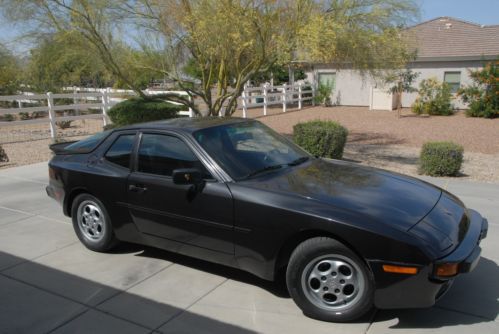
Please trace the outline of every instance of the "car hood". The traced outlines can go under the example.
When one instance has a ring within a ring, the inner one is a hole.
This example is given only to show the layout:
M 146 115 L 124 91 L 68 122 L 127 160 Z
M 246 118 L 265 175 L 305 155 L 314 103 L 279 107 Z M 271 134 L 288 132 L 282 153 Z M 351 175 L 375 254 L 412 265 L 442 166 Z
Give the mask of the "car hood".
M 346 210 L 352 211 L 359 215 L 367 217 L 366 221 L 388 224 L 400 230 L 407 231 L 428 214 L 437 203 L 442 193 L 440 189 L 423 181 L 410 177 L 386 171 L 337 160 L 315 159 L 311 161 L 298 166 L 272 172 L 260 177 L 245 181 L 244 185 L 270 191 L 300 196 L 307 200 L 318 201 L 327 205 Z

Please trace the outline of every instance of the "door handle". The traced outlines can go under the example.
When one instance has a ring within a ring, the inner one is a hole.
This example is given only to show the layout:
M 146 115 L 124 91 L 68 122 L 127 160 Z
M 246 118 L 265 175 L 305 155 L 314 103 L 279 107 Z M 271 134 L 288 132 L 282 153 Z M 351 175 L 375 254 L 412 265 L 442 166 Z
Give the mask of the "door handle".
M 135 185 L 129 185 L 129 191 L 134 192 L 141 193 L 147 190 L 147 188 L 143 186 Z

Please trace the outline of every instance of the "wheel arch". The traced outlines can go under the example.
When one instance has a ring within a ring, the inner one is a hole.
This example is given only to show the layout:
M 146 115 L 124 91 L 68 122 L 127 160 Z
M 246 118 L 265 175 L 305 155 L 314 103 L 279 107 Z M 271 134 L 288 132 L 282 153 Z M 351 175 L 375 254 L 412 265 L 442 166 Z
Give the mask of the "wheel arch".
M 84 193 L 92 195 L 92 193 L 88 191 L 88 189 L 82 187 L 78 187 L 78 188 L 73 189 L 66 198 L 65 203 L 63 207 L 64 214 L 69 217 L 71 217 L 71 210 L 74 199 L 79 195 Z
M 283 244 L 280 249 L 275 263 L 274 274 L 274 278 L 277 279 L 281 278 L 285 276 L 285 272 L 291 255 L 298 245 L 307 240 L 317 237 L 328 237 L 337 241 L 343 244 L 351 250 L 365 263 L 368 268 L 370 268 L 369 264 L 353 245 L 342 238 L 328 231 L 322 230 L 317 230 L 304 230 L 297 233 L 288 238 Z

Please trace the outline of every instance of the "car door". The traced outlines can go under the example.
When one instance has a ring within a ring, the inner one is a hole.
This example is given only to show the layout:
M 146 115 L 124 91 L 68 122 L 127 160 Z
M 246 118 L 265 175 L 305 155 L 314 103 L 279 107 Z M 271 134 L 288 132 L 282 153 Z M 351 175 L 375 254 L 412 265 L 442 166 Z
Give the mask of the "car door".
M 136 155 L 135 167 L 129 177 L 128 182 L 128 194 L 129 210 L 133 220 L 137 227 L 142 233 L 216 251 L 233 254 L 233 207 L 231 194 L 226 184 L 215 179 L 208 171 L 190 146 L 178 136 L 172 133 L 144 132 L 141 136 Z M 204 180 L 202 186 L 184 185 L 173 184 L 172 171 L 181 168 L 197 168 L 202 171 Z

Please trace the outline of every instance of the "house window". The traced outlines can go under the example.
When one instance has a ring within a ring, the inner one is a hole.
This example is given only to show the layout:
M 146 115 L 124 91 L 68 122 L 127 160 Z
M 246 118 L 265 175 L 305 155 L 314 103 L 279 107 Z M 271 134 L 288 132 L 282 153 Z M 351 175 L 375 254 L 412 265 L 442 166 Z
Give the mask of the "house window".
M 450 88 L 452 93 L 457 93 L 457 92 L 460 87 L 460 80 L 461 72 L 445 72 L 444 75 L 444 81 L 448 84 Z
M 333 73 L 327 72 L 325 73 L 319 73 L 318 76 L 318 84 L 321 85 L 330 86 L 332 91 L 333 90 L 335 89 L 336 77 L 336 73 Z

